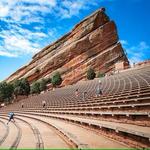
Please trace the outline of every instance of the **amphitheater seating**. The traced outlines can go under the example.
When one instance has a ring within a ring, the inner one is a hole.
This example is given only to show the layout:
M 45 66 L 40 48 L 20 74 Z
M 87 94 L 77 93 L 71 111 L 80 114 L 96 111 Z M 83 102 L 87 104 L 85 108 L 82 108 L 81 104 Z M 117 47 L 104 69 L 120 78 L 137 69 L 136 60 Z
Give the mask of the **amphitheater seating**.
M 125 144 L 128 144 L 132 147 L 150 147 L 150 66 L 146 66 L 133 69 L 131 69 L 109 76 L 100 79 L 101 81 L 102 95 L 96 98 L 96 89 L 99 83 L 99 79 L 95 79 L 91 81 L 81 81 L 73 85 L 61 88 L 54 91 L 50 91 L 43 94 L 33 96 L 29 96 L 28 98 L 12 104 L 4 108 L 0 108 L 0 112 L 3 117 L 10 111 L 14 111 L 16 115 L 23 119 L 24 118 L 36 118 L 40 121 L 45 118 L 50 119 L 56 119 L 62 122 L 65 121 L 71 122 L 77 124 L 81 126 L 85 126 L 94 130 L 99 131 L 106 136 L 108 135 L 112 138 L 117 140 L 122 141 L 122 138 L 126 138 Z M 66 131 L 65 131 L 56 125 L 57 130 L 61 130 L 61 131 L 65 136 L 69 137 L 76 147 L 82 147 L 79 141 L 69 136 Z M 42 100 L 46 101 L 46 108 L 42 108 Z M 81 94 L 86 91 L 87 93 L 84 101 Z M 79 91 L 79 96 L 74 95 L 77 88 Z M 22 101 L 24 104 L 24 108 L 21 108 Z

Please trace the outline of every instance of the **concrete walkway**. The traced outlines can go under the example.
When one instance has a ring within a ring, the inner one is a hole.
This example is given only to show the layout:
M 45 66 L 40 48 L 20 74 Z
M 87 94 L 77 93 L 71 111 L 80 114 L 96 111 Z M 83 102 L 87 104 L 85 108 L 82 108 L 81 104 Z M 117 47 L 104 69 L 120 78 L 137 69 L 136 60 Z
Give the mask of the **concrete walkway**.
M 86 118 L 83 116 L 68 115 L 64 114 L 65 115 L 61 114 L 57 114 L 41 113 L 35 113 L 33 114 L 43 115 L 52 116 L 56 117 L 65 118 L 73 120 L 83 121 L 84 122 L 88 122 L 92 124 L 92 123 L 97 124 L 101 124 L 105 126 L 108 126 L 114 128 L 123 128 L 127 130 L 131 130 L 135 132 L 142 132 L 142 133 L 147 135 L 149 134 L 150 136 L 150 127 L 145 127 L 137 125 L 122 123 L 113 122 L 109 121 L 105 121 L 94 119 L 91 120 L 91 118 L 87 118 L 86 116 Z
M 24 122 L 17 119 L 16 120 L 17 124 L 18 123 L 22 130 L 22 136 L 18 146 L 18 148 L 32 148 L 32 149 L 36 148 L 36 143 L 34 135 L 31 129 L 28 124 L 27 124 Z
M 9 133 L 7 137 L 0 147 L 1 148 L 10 148 L 17 136 L 17 129 L 15 125 L 11 122 L 8 124 L 9 128 Z M 3 122 L 7 123 L 7 120 L 3 119 L 0 118 L 0 120 L 5 121 Z
M 44 146 L 44 148 L 69 148 L 69 147 L 65 142 L 64 140 L 60 138 L 60 136 L 56 134 L 54 130 L 47 125 L 38 121 L 37 121 L 33 119 L 22 117 L 18 117 L 17 115 L 17 118 L 21 118 L 27 121 L 28 123 L 33 124 L 37 127 L 40 132 Z M 35 144 L 33 143 L 32 143 L 33 145 Z M 22 147 L 24 147 L 23 144 Z
M 53 118 L 48 118 L 44 117 L 36 116 L 36 118 L 40 119 L 49 123 L 53 125 L 59 126 L 61 128 L 67 132 L 71 134 L 71 136 L 77 141 L 81 143 L 79 143 L 82 147 L 87 148 L 129 148 L 128 146 L 120 143 L 111 139 L 107 138 L 102 135 L 100 135 L 95 132 L 81 127 L 77 125 L 60 120 L 52 119 Z M 23 115 L 25 116 L 29 116 L 35 118 L 35 116 L 29 115 Z M 27 118 L 25 117 L 21 117 L 25 119 Z M 41 130 L 43 130 L 42 128 Z M 46 141 L 45 139 L 44 141 Z

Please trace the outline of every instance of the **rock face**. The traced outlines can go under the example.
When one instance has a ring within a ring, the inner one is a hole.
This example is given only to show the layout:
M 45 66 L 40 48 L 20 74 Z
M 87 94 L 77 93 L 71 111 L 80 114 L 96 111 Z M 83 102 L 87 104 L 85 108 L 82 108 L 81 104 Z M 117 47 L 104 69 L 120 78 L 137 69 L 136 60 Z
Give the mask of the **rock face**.
M 32 82 L 42 78 L 46 78 L 52 75 L 55 71 L 59 71 L 62 75 L 63 81 L 62 85 L 72 84 L 84 78 L 85 78 L 86 72 L 89 67 L 93 67 L 96 71 L 105 72 L 109 71 L 114 68 L 114 64 L 118 61 L 124 61 L 128 68 L 128 60 L 124 53 L 121 45 L 118 41 L 117 29 L 115 23 L 109 19 L 109 17 L 105 14 L 104 9 L 100 9 L 89 16 L 82 21 L 73 28 L 73 30 L 62 37 L 55 42 L 49 45 L 43 49 L 38 53 L 34 55 L 32 61 L 27 65 L 23 67 L 11 75 L 7 80 L 8 82 L 17 79 L 26 77 L 32 84 Z

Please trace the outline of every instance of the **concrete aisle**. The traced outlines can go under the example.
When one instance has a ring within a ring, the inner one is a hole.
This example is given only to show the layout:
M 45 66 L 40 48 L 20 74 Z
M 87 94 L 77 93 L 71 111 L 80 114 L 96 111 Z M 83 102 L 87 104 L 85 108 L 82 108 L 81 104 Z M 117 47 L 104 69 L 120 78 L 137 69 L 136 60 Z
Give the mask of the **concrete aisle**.
M 13 122 L 11 122 L 8 124 L 9 128 L 9 133 L 7 137 L 0 147 L 1 148 L 10 148 L 13 143 L 15 140 L 17 136 L 17 129 L 15 125 L 14 126 Z M 7 123 L 7 120 L 3 119 L 4 122 Z
M 27 123 L 24 123 L 24 122 L 17 119 L 16 120 L 16 121 L 22 130 L 22 136 L 18 146 L 18 148 L 33 148 L 31 149 L 36 148 L 36 142 L 35 137 L 32 130 L 31 129 Z
M 137 125 L 128 124 L 122 123 L 113 122 L 109 121 L 104 121 L 88 118 L 83 117 L 81 116 L 69 115 L 53 114 L 48 114 L 47 112 L 47 115 L 56 116 L 62 117 L 70 119 L 78 120 L 88 122 L 92 124 L 92 123 L 99 124 L 103 124 L 108 126 L 112 125 L 110 126 L 119 127 L 126 128 L 126 129 L 135 131 L 136 132 L 143 132 L 141 133 L 147 134 L 149 133 L 150 135 L 150 127 L 145 127 Z
M 2 123 L 4 122 L 5 124 L 5 121 L 0 118 L 0 142 L 2 140 L 4 136 L 7 131 L 5 130 L 7 130 L 5 126 L 6 125 Z M 1 121 L 2 121 L 2 122 L 1 123 Z
M 35 125 L 38 129 L 39 130 L 44 144 L 44 148 L 70 148 L 64 140 L 57 134 L 56 133 L 52 128 L 45 124 L 35 120 L 29 118 L 23 117 L 18 117 L 17 115 L 17 118 L 21 118 L 25 120 L 31 124 Z
M 44 117 L 36 116 L 36 118 L 43 120 L 53 125 L 59 126 L 61 128 L 67 132 L 71 134 L 71 135 L 75 140 L 79 141 L 81 145 L 85 146 L 85 148 L 129 148 L 128 146 L 113 140 L 105 137 L 102 135 L 98 134 L 95 132 L 78 126 L 74 124 L 73 124 L 60 120 L 49 118 Z M 34 118 L 35 118 L 35 116 L 27 115 L 25 116 L 30 116 Z

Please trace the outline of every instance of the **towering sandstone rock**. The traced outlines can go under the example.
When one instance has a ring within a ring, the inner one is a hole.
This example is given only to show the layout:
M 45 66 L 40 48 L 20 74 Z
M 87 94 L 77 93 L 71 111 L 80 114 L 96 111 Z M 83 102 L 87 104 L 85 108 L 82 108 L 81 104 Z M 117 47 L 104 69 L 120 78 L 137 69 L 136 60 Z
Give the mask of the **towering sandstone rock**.
M 96 70 L 101 72 L 105 72 L 110 70 L 114 68 L 114 64 L 118 61 L 124 61 L 128 65 L 128 60 L 124 53 L 121 45 L 118 41 L 117 29 L 115 23 L 109 19 L 109 18 L 105 13 L 103 9 L 100 9 L 89 16 L 82 21 L 73 28 L 73 30 L 62 37 L 55 42 L 47 46 L 38 53 L 34 55 L 32 61 L 27 65 L 21 68 L 10 76 L 7 80 L 8 82 L 17 79 L 26 77 L 32 84 L 32 82 L 41 78 L 45 78 L 51 76 L 55 71 L 59 71 L 62 75 L 63 81 L 62 85 L 72 84 L 84 78 L 88 67 L 92 67 Z

